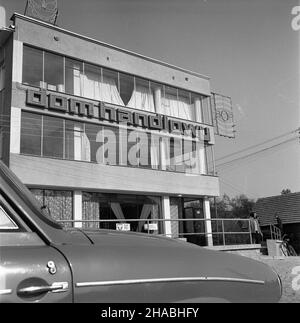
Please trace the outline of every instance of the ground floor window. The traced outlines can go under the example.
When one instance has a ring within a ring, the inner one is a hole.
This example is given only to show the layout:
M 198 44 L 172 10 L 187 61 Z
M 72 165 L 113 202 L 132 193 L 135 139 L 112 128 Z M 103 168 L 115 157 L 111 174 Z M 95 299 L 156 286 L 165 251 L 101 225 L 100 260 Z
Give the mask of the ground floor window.
M 71 191 L 54 190 L 42 189 L 30 189 L 33 194 L 40 203 L 43 208 L 43 212 L 48 213 L 53 219 L 58 221 L 61 220 L 73 220 L 73 192 Z M 73 224 L 67 222 L 62 224 L 66 227 L 71 227 Z
M 90 222 L 83 222 L 83 228 L 97 228 L 140 232 L 158 234 L 163 234 L 163 223 L 156 220 L 161 219 L 161 201 L 160 197 L 152 196 L 134 195 L 116 194 L 83 192 L 83 197 L 82 214 L 83 220 L 93 220 Z M 97 221 L 101 219 L 101 223 Z
M 176 197 L 170 197 L 170 209 L 172 222 L 172 234 L 174 237 L 185 238 L 188 242 L 203 246 L 206 246 L 205 223 L 204 218 L 203 199 Z M 178 219 L 178 221 L 174 220 Z

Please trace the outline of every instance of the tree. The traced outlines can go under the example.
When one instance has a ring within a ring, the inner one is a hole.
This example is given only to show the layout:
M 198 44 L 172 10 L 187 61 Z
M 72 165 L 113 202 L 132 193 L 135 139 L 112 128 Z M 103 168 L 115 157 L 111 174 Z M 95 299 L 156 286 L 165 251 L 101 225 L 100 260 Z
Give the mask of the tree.
M 244 194 L 231 198 L 225 194 L 220 198 L 218 198 L 211 200 L 211 209 L 212 217 L 225 218 L 248 218 L 250 213 L 254 209 L 255 203 L 254 199 L 250 199 Z
M 291 193 L 291 190 L 289 189 L 284 189 L 281 191 L 281 195 L 286 195 Z

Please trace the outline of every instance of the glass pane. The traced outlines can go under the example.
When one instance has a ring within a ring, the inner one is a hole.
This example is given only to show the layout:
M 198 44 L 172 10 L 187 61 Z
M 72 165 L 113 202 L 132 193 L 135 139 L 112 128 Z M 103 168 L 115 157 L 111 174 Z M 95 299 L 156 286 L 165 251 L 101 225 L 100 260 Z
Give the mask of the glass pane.
M 21 134 L 20 153 L 41 156 L 41 137 L 42 121 L 42 117 L 41 115 L 24 112 L 22 112 L 21 119 Z
M 205 152 L 207 164 L 207 174 L 210 175 L 215 175 L 214 168 L 213 151 L 213 146 L 206 146 L 205 148 Z
M 96 100 L 101 100 L 101 94 L 100 96 L 101 86 L 101 68 L 94 65 L 89 64 L 85 64 L 84 69 L 85 74 L 84 81 L 83 96 L 89 98 Z
M 23 77 L 22 82 L 26 84 L 35 85 L 33 86 L 43 87 L 43 54 L 42 50 L 41 50 L 26 46 L 24 46 L 23 49 Z
M 101 101 L 118 105 L 124 106 L 124 103 L 120 95 L 119 90 L 119 86 L 118 73 L 114 71 L 102 68 L 103 76 L 102 74 L 101 95 Z
M 65 124 L 65 159 L 90 161 L 89 144 L 89 140 L 87 143 L 83 129 L 83 124 L 81 123 L 67 120 Z
M 97 162 L 97 157 L 96 159 L 97 152 L 101 144 L 101 143 L 96 141 L 98 133 L 101 131 L 102 131 L 103 127 L 98 125 L 90 124 L 85 124 L 85 134 L 90 145 L 90 161 L 95 162 Z M 100 137 L 102 137 L 101 134 Z
M 203 122 L 207 124 L 212 125 L 212 119 L 210 105 L 210 97 L 202 97 L 202 104 L 203 118 Z
M 163 85 L 157 83 L 151 82 L 150 83 L 151 91 L 153 94 L 153 96 L 155 108 L 156 113 L 162 113 L 162 100 L 164 91 L 163 89 Z
M 67 93 L 79 96 L 84 95 L 82 94 L 83 90 L 81 85 L 83 81 L 83 63 L 79 61 L 67 58 L 65 60 L 65 81 L 66 93 Z
M 62 119 L 46 116 L 44 116 L 43 121 L 43 156 L 62 158 L 63 158 L 63 154 L 64 140 L 63 132 L 64 128 L 63 123 L 64 120 Z
M 0 229 L 17 229 L 17 227 L 14 222 L 10 219 L 4 210 L 0 206 Z
M 136 78 L 135 79 L 135 89 L 131 99 L 128 104 L 128 106 L 129 106 L 136 109 L 148 111 L 155 112 L 154 101 L 154 99 L 152 91 L 150 87 L 150 81 L 144 79 Z
M 64 92 L 64 81 L 63 62 L 63 58 L 62 56 L 46 52 L 45 51 L 44 58 L 44 81 L 47 85 L 47 89 L 55 91 Z
M 0 91 L 5 88 L 5 67 L 3 63 L 2 66 L 0 68 Z
M 178 89 L 166 86 L 164 88 L 164 93 L 162 102 L 163 104 L 163 108 L 162 110 L 165 115 L 176 117 L 179 117 L 179 112 L 177 94 L 177 90 Z
M 194 121 L 195 119 L 195 114 L 194 107 L 191 103 L 191 96 L 190 92 L 182 90 L 178 90 L 178 98 L 179 118 L 181 118 L 187 120 Z
M 134 77 L 132 76 L 120 73 L 120 94 L 122 99 L 124 103 L 124 105 L 129 106 L 135 105 L 133 94 L 134 90 Z

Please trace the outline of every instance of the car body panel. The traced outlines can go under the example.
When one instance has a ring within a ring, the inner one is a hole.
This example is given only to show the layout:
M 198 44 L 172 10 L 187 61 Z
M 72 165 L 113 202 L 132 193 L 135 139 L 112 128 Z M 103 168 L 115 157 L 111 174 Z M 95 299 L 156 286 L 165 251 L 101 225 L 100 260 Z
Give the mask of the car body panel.
M 0 263 L 1 280 L 0 281 L 0 302 L 16 302 L 25 303 L 56 302 L 73 302 L 72 280 L 71 271 L 68 263 L 61 253 L 53 248 L 46 245 L 34 246 L 1 246 Z M 25 288 L 30 288 L 46 286 L 51 286 L 56 283 L 68 283 L 68 290 L 60 292 L 30 293 L 25 293 L 21 294 L 20 291 Z M 56 274 L 51 274 L 47 265 L 49 261 L 53 261 L 56 268 Z M 6 293 L 2 291 L 11 291 Z
M 267 301 L 274 302 L 278 301 L 281 295 L 277 275 L 265 265 L 256 261 L 247 258 L 204 249 L 194 245 L 167 238 L 151 237 L 142 234 L 128 233 L 122 233 L 114 231 L 102 231 L 95 233 L 87 233 L 93 242 L 92 246 L 80 246 L 76 249 L 69 245 L 59 246 L 60 251 L 65 254 L 69 261 L 73 272 L 75 301 L 82 302 L 90 302 L 94 301 L 107 302 L 181 302 L 193 299 L 196 301 L 206 297 L 223 299 L 229 301 L 263 302 Z

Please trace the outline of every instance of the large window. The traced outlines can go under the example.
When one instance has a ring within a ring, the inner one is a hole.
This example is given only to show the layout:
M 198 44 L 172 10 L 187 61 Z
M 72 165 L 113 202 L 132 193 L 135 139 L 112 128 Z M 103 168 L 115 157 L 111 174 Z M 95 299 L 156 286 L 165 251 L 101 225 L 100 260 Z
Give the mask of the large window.
M 158 234 L 163 232 L 163 223 L 156 220 L 161 218 L 161 202 L 159 197 L 151 196 L 112 194 L 105 194 L 89 192 L 83 192 L 83 220 L 87 220 L 92 221 L 83 223 L 83 227 L 88 228 L 97 228 L 127 230 L 138 232 L 146 232 Z M 106 223 L 105 220 L 109 220 Z M 97 221 L 102 220 L 102 222 Z
M 52 117 L 45 115 L 40 115 L 23 111 L 21 119 L 21 153 L 31 155 L 90 162 L 94 162 L 106 165 L 114 165 L 145 168 L 195 174 L 203 174 L 214 175 L 214 162 L 212 146 L 207 146 L 202 142 L 180 137 L 172 137 L 160 134 L 105 125 L 99 125 L 68 120 L 61 118 Z
M 43 148 L 43 156 L 50 157 L 64 158 L 64 120 L 59 118 L 44 116 L 43 119 L 43 140 L 42 144 Z
M 37 114 L 22 112 L 21 133 L 21 140 L 20 147 L 21 153 L 40 156 L 42 153 L 42 116 Z
M 83 63 L 79 61 L 67 58 L 65 60 L 65 86 L 66 92 L 75 95 L 79 96 L 83 96 L 83 67 Z
M 44 56 L 44 80 L 45 84 L 47 87 L 47 89 L 55 91 L 64 92 L 64 64 L 63 57 L 59 55 L 56 55 L 45 51 Z
M 46 216 L 49 216 L 55 220 L 73 220 L 73 192 L 71 191 L 50 190 L 44 189 L 31 189 L 31 191 L 36 198 L 40 203 L 42 209 Z M 66 227 L 71 227 L 72 225 L 69 221 L 69 223 L 66 222 L 62 224 Z
M 52 53 L 27 46 L 24 46 L 23 55 L 23 83 L 59 92 L 65 92 L 72 95 L 80 96 L 95 100 L 140 110 L 165 114 L 169 116 L 187 120 L 212 124 L 212 120 L 209 102 L 209 98 L 201 95 L 184 90 L 153 82 L 149 80 L 116 71 L 92 64 L 83 62 Z
M 44 78 L 43 71 L 43 51 L 31 47 L 25 46 L 23 48 L 23 83 L 40 87 L 44 87 L 42 81 L 43 83 Z

